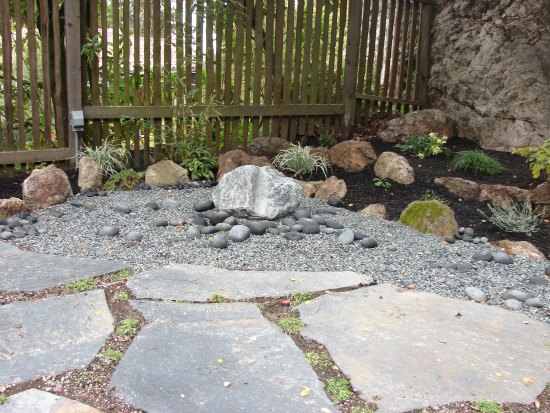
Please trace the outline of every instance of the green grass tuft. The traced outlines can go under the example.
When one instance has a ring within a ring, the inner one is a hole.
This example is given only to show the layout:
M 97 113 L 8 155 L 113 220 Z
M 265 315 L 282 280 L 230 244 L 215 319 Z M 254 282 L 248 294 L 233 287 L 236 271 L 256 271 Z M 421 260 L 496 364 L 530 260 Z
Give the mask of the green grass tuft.
M 221 303 L 229 301 L 230 300 L 226 297 L 222 295 L 216 294 L 212 294 L 210 297 L 209 301 L 212 303 Z
M 134 272 L 130 269 L 124 269 L 110 276 L 113 281 L 119 281 L 126 280 L 132 277 L 133 273 Z
M 91 278 L 87 278 L 87 279 L 75 281 L 67 285 L 67 289 L 71 292 L 73 293 L 85 291 L 95 287 L 96 286 L 96 282 Z
M 313 292 L 295 292 L 291 293 L 290 297 L 292 304 L 292 305 L 296 306 L 306 301 L 307 301 L 311 300 L 313 296 Z
M 489 213 L 488 215 L 479 209 L 478 212 L 499 228 L 506 232 L 526 234 L 528 237 L 539 230 L 539 226 L 544 222 L 545 213 L 545 209 L 540 210 L 532 208 L 528 199 L 523 204 L 510 202 L 503 205 L 493 204 L 488 204 Z
M 305 325 L 299 318 L 295 317 L 287 317 L 280 319 L 277 323 L 282 329 L 284 332 L 290 334 L 295 333 L 299 333 L 301 330 Z
M 111 349 L 107 349 L 102 352 L 101 352 L 99 356 L 107 360 L 114 361 L 118 361 L 122 359 L 123 355 L 124 354 L 120 351 Z
M 139 324 L 139 320 L 131 318 L 122 319 L 116 331 L 117 334 L 122 335 L 129 335 L 133 333 L 138 325 Z
M 478 411 L 482 413 L 501 413 L 504 411 L 502 406 L 494 402 L 488 401 L 482 401 L 480 402 L 476 402 L 473 404 L 473 408 Z
M 303 147 L 300 144 L 292 145 L 287 149 L 280 151 L 272 161 L 274 166 L 281 170 L 293 173 L 293 177 L 310 175 L 315 171 L 320 170 L 326 178 L 329 166 L 325 157 L 319 153 L 312 153 L 311 148 L 307 146 Z
M 469 171 L 476 175 L 495 175 L 502 174 L 508 170 L 496 159 L 479 150 L 471 150 L 459 152 L 451 164 L 451 168 L 454 170 Z
M 129 294 L 125 291 L 121 291 L 116 294 L 116 298 L 121 300 L 126 301 L 129 299 Z
M 325 387 L 326 391 L 334 402 L 337 402 L 341 400 L 346 400 L 352 397 L 353 393 L 348 380 L 344 378 L 338 379 L 333 378 L 329 378 Z
M 0 393 L 0 405 L 6 404 L 7 402 L 7 398 L 4 394 Z
M 331 367 L 333 363 L 332 362 L 329 357 L 321 353 L 313 352 L 306 352 L 305 356 L 309 363 L 314 367 L 323 368 L 327 368 Z
M 105 140 L 103 144 L 95 148 L 85 146 L 83 150 L 78 154 L 79 158 L 83 156 L 89 156 L 100 166 L 105 177 L 109 177 L 115 174 L 116 172 L 125 168 L 125 164 L 128 159 L 128 151 L 123 148 L 115 146 L 110 140 Z

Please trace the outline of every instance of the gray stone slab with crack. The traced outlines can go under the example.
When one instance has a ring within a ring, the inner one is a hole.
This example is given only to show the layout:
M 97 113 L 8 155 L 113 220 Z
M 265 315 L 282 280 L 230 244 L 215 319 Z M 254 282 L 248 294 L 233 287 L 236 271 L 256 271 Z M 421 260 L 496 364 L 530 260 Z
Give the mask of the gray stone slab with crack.
M 21 250 L 9 244 L 0 242 L 0 290 L 8 291 L 36 291 L 68 283 L 74 281 L 111 273 L 125 269 L 129 266 L 121 262 L 86 258 L 68 257 L 29 252 Z
M 434 294 L 414 292 L 386 284 L 358 289 L 353 291 L 327 294 L 298 307 L 302 319 L 307 325 L 300 333 L 325 345 L 335 361 L 365 400 L 377 403 L 380 412 L 401 412 L 463 400 L 532 403 L 550 380 L 550 327 L 520 314 L 494 307 L 461 300 L 446 298 Z
M 0 405 L 0 413 L 101 413 L 100 411 L 82 403 L 54 394 L 36 389 L 30 389 L 9 397 L 7 403 Z
M 83 293 L 31 301 L 8 304 L 0 307 L 0 385 L 11 383 L 18 383 L 45 375 L 56 374 L 70 369 L 83 368 L 91 362 L 113 329 L 113 319 L 106 302 L 103 290 L 94 290 Z
M 132 301 L 133 305 L 144 315 L 148 323 L 140 332 L 126 353 L 112 377 L 110 385 L 115 386 L 117 395 L 136 408 L 152 413 L 209 412 L 332 412 L 336 411 L 324 392 L 322 384 L 300 350 L 294 344 L 291 338 L 263 318 L 255 304 L 245 303 L 203 304 L 205 305 Z M 304 387 L 310 388 L 309 394 L 303 398 L 300 394 Z M 224 382 L 231 382 L 227 388 Z
M 183 264 L 175 264 L 170 266 L 141 273 L 135 276 L 128 282 L 128 286 L 136 298 L 182 299 L 188 301 L 207 301 L 213 293 L 236 300 L 259 297 L 271 297 L 286 296 L 295 291 L 321 291 L 361 285 L 369 285 L 373 283 L 372 277 L 350 271 L 336 272 L 236 271 L 213 267 Z

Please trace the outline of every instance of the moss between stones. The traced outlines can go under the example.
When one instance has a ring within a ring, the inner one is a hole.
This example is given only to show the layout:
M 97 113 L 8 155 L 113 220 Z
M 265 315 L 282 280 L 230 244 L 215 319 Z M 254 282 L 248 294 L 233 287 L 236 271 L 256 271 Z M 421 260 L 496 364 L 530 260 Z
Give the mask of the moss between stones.
M 409 204 L 401 214 L 399 220 L 401 223 L 414 228 L 423 233 L 429 233 L 442 236 L 451 236 L 456 234 L 458 227 L 454 214 L 451 208 L 440 202 L 433 200 L 427 201 L 415 201 Z

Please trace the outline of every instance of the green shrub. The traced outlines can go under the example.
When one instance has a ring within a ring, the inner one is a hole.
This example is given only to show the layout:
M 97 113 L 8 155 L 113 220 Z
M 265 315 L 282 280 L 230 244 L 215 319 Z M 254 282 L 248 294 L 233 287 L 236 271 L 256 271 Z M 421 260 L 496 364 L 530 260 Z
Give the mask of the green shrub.
M 403 154 L 411 154 L 411 155 L 422 159 L 426 157 L 434 156 L 442 153 L 448 155 L 452 152 L 448 149 L 443 147 L 447 140 L 447 136 L 440 136 L 433 132 L 427 135 L 417 135 L 419 136 L 412 135 L 407 137 L 404 143 L 395 145 L 395 146 L 401 150 Z
M 217 158 L 206 145 L 204 140 L 196 140 L 189 139 L 184 141 L 180 141 L 174 144 L 167 145 L 168 157 L 172 160 L 179 163 L 183 167 L 188 170 L 193 180 L 207 179 L 211 180 L 215 179 L 215 172 L 218 167 L 218 163 Z
M 280 319 L 277 324 L 281 327 L 284 332 L 290 334 L 295 333 L 299 333 L 301 330 L 305 325 L 299 318 L 295 317 L 287 317 Z
M 295 177 L 298 176 L 311 175 L 314 171 L 321 170 L 325 177 L 327 176 L 327 171 L 329 167 L 325 157 L 319 153 L 312 153 L 310 146 L 303 147 L 299 144 L 291 144 L 290 148 L 280 151 L 279 153 L 273 160 L 273 165 L 281 170 L 291 172 Z
M 545 214 L 544 207 L 542 211 L 532 208 L 531 204 L 528 199 L 523 203 L 513 203 L 511 200 L 503 205 L 493 204 L 488 204 L 489 213 L 488 215 L 481 211 L 480 213 L 496 226 L 504 231 L 512 233 L 521 233 L 529 236 L 538 231 L 538 227 L 543 223 Z
M 331 148 L 335 145 L 336 145 L 337 141 L 332 135 L 326 132 L 324 132 L 320 134 L 318 141 L 320 145 L 324 147 Z
M 469 171 L 476 175 L 497 175 L 505 172 L 508 170 L 499 161 L 480 150 L 471 150 L 459 152 L 451 164 L 451 169 L 456 170 Z
M 519 148 L 512 152 L 527 158 L 526 163 L 528 163 L 532 173 L 533 178 L 538 179 L 543 172 L 546 176 L 550 176 L 550 139 L 546 139 L 539 147 L 529 147 Z
M 95 149 L 84 145 L 84 149 L 78 153 L 78 157 L 87 156 L 91 157 L 101 168 L 105 177 L 109 177 L 113 175 L 118 171 L 124 169 L 128 158 L 128 151 L 123 148 L 115 146 L 110 140 L 106 139 L 103 144 Z
M 337 402 L 341 400 L 346 400 L 352 397 L 353 393 L 348 380 L 344 378 L 338 379 L 332 378 L 328 378 L 325 388 L 327 392 L 333 401 Z
M 142 172 L 137 172 L 132 169 L 126 169 L 112 175 L 103 185 L 103 189 L 109 191 L 114 191 L 118 189 L 124 190 L 133 189 L 144 179 L 145 174 Z

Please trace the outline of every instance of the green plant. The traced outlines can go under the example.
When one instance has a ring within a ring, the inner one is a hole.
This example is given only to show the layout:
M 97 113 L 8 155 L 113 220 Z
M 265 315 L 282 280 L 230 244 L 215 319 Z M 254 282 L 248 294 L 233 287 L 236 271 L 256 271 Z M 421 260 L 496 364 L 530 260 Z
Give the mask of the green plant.
M 337 141 L 331 134 L 327 132 L 324 132 L 320 134 L 318 141 L 320 145 L 328 148 L 332 148 L 335 144 L 336 146 Z
M 448 200 L 441 196 L 437 194 L 432 190 L 431 189 L 427 189 L 423 194 L 420 199 L 422 201 L 438 201 L 444 204 L 448 204 Z
M 368 407 L 364 406 L 355 406 L 351 408 L 351 413 L 374 413 L 374 411 Z
M 87 279 L 75 281 L 67 285 L 67 289 L 71 292 L 75 293 L 76 292 L 81 292 L 95 287 L 96 286 L 96 282 L 91 278 L 87 278 Z
M 145 173 L 141 172 L 137 172 L 132 169 L 126 169 L 112 175 L 103 185 L 103 189 L 109 191 L 114 191 L 118 189 L 134 189 L 144 178 Z
M 311 148 L 307 146 L 303 147 L 299 144 L 291 144 L 290 148 L 280 151 L 273 160 L 273 165 L 277 167 L 278 169 L 291 172 L 295 178 L 297 176 L 311 175 L 314 171 L 320 170 L 326 178 L 327 174 L 327 171 L 329 167 L 326 159 L 321 153 L 312 153 Z
M 100 34 L 97 34 L 92 37 L 88 35 L 84 44 L 81 49 L 81 55 L 86 57 L 89 64 L 91 64 L 94 60 L 99 58 L 102 50 L 101 39 Z
M 379 178 L 377 177 L 373 179 L 373 182 L 376 187 L 379 188 L 383 189 L 384 191 L 388 191 L 391 187 L 391 183 L 387 180 L 384 178 Z
M 484 413 L 501 413 L 504 411 L 502 407 L 498 404 L 494 402 L 488 401 L 480 401 L 482 402 L 477 402 L 473 403 L 473 408 L 478 411 Z
M 546 139 L 539 147 L 529 147 L 519 148 L 513 151 L 514 154 L 518 154 L 527 158 L 526 163 L 528 163 L 532 173 L 533 178 L 538 179 L 543 172 L 546 176 L 550 176 L 550 139 Z
M 403 154 L 410 154 L 421 159 L 443 153 L 446 155 L 450 154 L 450 150 L 443 147 L 447 140 L 447 136 L 440 136 L 433 132 L 426 135 L 411 135 L 407 137 L 404 143 L 395 145 L 395 146 L 401 150 Z
M 296 306 L 306 301 L 311 300 L 313 296 L 313 292 L 292 292 L 290 296 L 291 301 L 294 306 Z
M 123 353 L 120 351 L 111 349 L 107 349 L 102 352 L 101 352 L 99 356 L 104 359 L 112 361 L 118 361 L 122 359 Z
M 2 405 L 6 403 L 7 403 L 7 398 L 4 394 L 0 393 L 0 405 Z
M 476 175 L 497 175 L 506 172 L 507 170 L 498 160 L 488 155 L 484 152 L 480 150 L 470 150 L 459 152 L 451 164 L 451 169 L 456 170 L 469 171 Z
M 127 301 L 129 298 L 129 294 L 125 291 L 121 291 L 117 293 L 117 298 L 121 300 Z
M 313 352 L 306 352 L 305 356 L 307 360 L 312 366 L 320 368 L 328 368 L 332 366 L 332 363 L 329 357 L 321 353 Z
M 478 210 L 482 215 L 499 228 L 507 232 L 525 234 L 529 236 L 538 231 L 538 227 L 544 222 L 545 209 L 540 210 L 532 208 L 531 204 L 528 199 L 522 203 L 513 203 L 510 199 L 508 202 L 501 205 L 497 204 L 488 204 L 489 216 L 480 210 Z
M 122 319 L 116 331 L 118 335 L 128 335 L 133 333 L 138 325 L 139 324 L 139 320 L 131 318 Z
M 116 273 L 111 275 L 111 280 L 116 281 L 121 281 L 129 279 L 133 275 L 133 271 L 131 269 L 127 268 Z
M 352 397 L 353 394 L 348 380 L 344 378 L 338 379 L 332 378 L 328 378 L 325 388 L 327 392 L 333 401 L 337 402 L 341 400 L 346 400 Z
M 229 299 L 223 295 L 215 294 L 216 293 L 212 294 L 209 300 L 210 302 L 215 303 L 221 303 L 229 301 Z
M 299 333 L 301 330 L 305 325 L 299 318 L 295 317 L 285 317 L 280 319 L 277 323 L 282 329 L 284 332 L 290 334 L 295 333 Z
M 95 148 L 84 146 L 84 149 L 78 153 L 78 157 L 87 156 L 91 157 L 101 168 L 104 176 L 109 177 L 113 175 L 118 171 L 124 169 L 128 158 L 128 151 L 124 148 L 115 146 L 110 140 L 106 139 L 103 144 Z
M 214 180 L 215 178 L 214 171 L 217 169 L 218 165 L 217 157 L 208 149 L 203 141 L 200 141 L 200 143 L 192 145 L 185 150 L 184 150 L 183 158 L 181 165 L 189 171 L 193 180 L 205 179 Z

